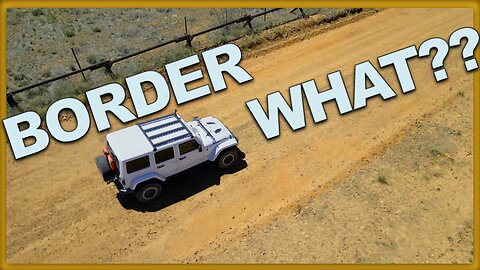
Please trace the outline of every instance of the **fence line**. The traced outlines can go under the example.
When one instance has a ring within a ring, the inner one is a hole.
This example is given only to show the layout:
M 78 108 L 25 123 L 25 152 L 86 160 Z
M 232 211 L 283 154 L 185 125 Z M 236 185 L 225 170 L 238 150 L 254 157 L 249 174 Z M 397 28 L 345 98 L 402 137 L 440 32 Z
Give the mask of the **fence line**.
M 246 23 L 243 25 L 248 27 L 253 30 L 253 27 L 251 23 L 252 20 L 258 17 L 264 16 L 264 21 L 266 15 L 283 9 L 284 8 L 276 8 L 268 10 L 252 15 L 246 15 L 242 17 L 208 29 L 192 34 L 185 33 L 185 35 L 153 46 L 112 60 L 108 60 L 85 67 L 74 71 L 52 78 L 27 86 L 18 89 L 7 93 L 6 100 L 11 108 L 18 107 L 18 103 L 14 100 L 14 95 L 46 84 L 72 76 L 87 71 L 93 71 L 104 67 L 108 73 L 114 78 L 116 78 L 112 70 L 112 65 L 116 63 L 150 51 L 170 44 L 186 41 L 188 46 L 192 47 L 192 41 L 195 37 L 200 36 L 233 24 Z M 295 8 L 290 11 L 292 14 L 297 9 L 301 12 L 301 17 L 308 18 L 303 9 L 301 8 Z M 72 48 L 72 52 L 75 54 Z

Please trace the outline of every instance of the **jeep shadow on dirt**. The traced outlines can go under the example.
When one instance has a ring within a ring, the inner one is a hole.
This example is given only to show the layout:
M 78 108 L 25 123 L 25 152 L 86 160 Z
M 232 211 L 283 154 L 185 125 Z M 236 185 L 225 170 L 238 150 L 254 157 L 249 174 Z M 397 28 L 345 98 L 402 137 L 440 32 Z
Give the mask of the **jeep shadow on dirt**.
M 218 119 L 210 116 L 201 119 L 195 118 L 190 122 L 186 122 L 175 113 L 110 133 L 106 135 L 107 144 L 103 149 L 103 155 L 96 158 L 96 162 L 105 182 L 115 182 L 119 190 L 118 197 L 123 206 L 122 198 L 129 198 L 124 196 L 132 194 L 140 205 L 147 205 L 156 204 L 159 209 L 186 198 L 214 184 L 208 182 L 215 181 L 219 183 L 220 176 L 227 173 L 240 170 L 246 167 L 246 163 L 243 159 L 245 155 L 237 148 L 238 140 Z M 183 188 L 177 196 L 168 196 L 166 189 L 179 189 L 177 183 L 172 185 L 172 181 L 181 182 L 182 186 L 193 184 L 190 188 Z M 190 181 L 183 181 L 179 178 L 192 178 L 202 181 L 202 174 L 207 181 L 200 184 L 206 187 L 200 189 L 198 184 Z M 158 199 L 163 197 L 167 200 L 162 203 Z M 143 207 L 129 207 L 142 209 Z

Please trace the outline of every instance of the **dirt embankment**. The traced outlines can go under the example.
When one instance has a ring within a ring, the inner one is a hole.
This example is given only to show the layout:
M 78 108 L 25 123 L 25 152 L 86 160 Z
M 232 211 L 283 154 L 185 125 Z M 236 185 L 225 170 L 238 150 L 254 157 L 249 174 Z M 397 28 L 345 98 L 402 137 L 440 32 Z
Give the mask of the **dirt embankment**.
M 455 29 L 472 25 L 473 12 L 467 9 L 389 9 L 361 20 L 244 61 L 242 65 L 256 79 L 239 87 L 229 80 L 227 90 L 178 107 L 180 114 L 188 119 L 194 116 L 214 115 L 223 121 L 240 139 L 240 149 L 246 153 L 245 161 L 234 171 L 223 174 L 208 166 L 180 177 L 168 184 L 163 198 L 150 207 L 143 207 L 130 200 L 117 200 L 115 188 L 102 182 L 94 162 L 105 142 L 105 133 L 97 133 L 94 126 L 82 141 L 66 144 L 52 141 L 47 151 L 15 162 L 9 149 L 7 153 L 7 255 L 9 263 L 158 263 L 194 261 L 234 261 L 383 262 L 412 262 L 413 251 L 418 253 L 418 262 L 468 261 L 471 248 L 468 220 L 472 218 L 472 163 L 471 148 L 473 75 L 465 72 L 460 50 L 452 49 L 445 63 L 450 79 L 441 83 L 434 82 L 429 59 L 412 59 L 409 63 L 418 90 L 408 95 L 402 95 L 393 68 L 381 69 L 382 74 L 398 95 L 386 102 L 377 97 L 368 100 L 368 108 L 339 117 L 334 103 L 327 104 L 328 121 L 315 125 L 307 116 L 307 127 L 297 132 L 289 132 L 287 123 L 281 122 L 281 137 L 267 142 L 246 107 L 244 102 L 258 97 L 264 105 L 267 93 L 279 90 L 288 98 L 288 86 L 312 79 L 316 79 L 319 89 L 328 89 L 326 74 L 341 69 L 349 94 L 353 98 L 353 66 L 368 59 L 375 63 L 376 57 L 436 36 L 447 38 Z M 306 237 L 323 253 L 337 256 L 316 257 L 303 254 L 301 236 Z M 256 247 L 252 252 L 277 252 L 265 260 L 246 253 L 245 242 Z M 385 184 L 376 181 L 380 175 L 375 169 L 385 170 Z M 172 100 L 170 106 L 154 117 L 173 111 L 176 106 Z M 421 248 L 428 244 L 438 245 L 438 250 L 429 254 L 432 250 Z M 110 131 L 125 127 L 114 120 Z M 296 219 L 305 223 L 290 222 L 292 211 L 296 211 Z M 274 240 L 285 242 L 273 249 Z M 342 237 L 337 230 L 351 232 Z M 368 236 L 355 243 L 362 233 Z M 265 239 L 257 235 L 266 230 Z M 426 235 L 430 241 L 419 243 Z M 292 253 L 282 250 L 288 245 Z

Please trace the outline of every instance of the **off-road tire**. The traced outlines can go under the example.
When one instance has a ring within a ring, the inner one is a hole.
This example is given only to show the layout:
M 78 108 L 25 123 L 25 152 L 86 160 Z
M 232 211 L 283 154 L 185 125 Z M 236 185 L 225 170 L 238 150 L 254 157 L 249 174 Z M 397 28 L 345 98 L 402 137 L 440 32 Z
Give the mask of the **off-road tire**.
M 230 149 L 225 150 L 219 155 L 217 159 L 217 163 L 218 167 L 222 169 L 226 169 L 230 168 L 234 166 L 238 160 L 239 155 L 238 150 L 234 148 L 230 148 Z
M 104 156 L 98 156 L 96 159 L 96 163 L 103 177 L 104 181 L 114 180 L 115 176 L 114 172 L 111 171 L 109 164 L 106 157 Z
M 150 182 L 135 189 L 135 197 L 138 202 L 143 203 L 150 203 L 155 200 L 159 198 L 163 190 L 163 189 L 161 184 L 157 182 Z

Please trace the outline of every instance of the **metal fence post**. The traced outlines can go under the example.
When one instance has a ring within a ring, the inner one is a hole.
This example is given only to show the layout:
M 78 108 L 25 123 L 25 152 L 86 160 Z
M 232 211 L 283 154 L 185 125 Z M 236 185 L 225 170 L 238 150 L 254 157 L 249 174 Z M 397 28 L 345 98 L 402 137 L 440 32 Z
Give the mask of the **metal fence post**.
M 117 78 L 115 74 L 113 72 L 111 68 L 112 68 L 113 63 L 111 61 L 107 61 L 109 62 L 104 66 L 107 72 L 111 77 L 111 78 L 115 80 Z
M 80 70 L 82 69 L 79 61 L 73 48 L 71 48 L 71 50 L 73 54 L 78 66 Z M 81 73 L 85 81 L 88 81 L 86 77 L 83 72 L 83 70 Z
M 307 16 L 306 14 L 303 9 L 304 8 L 299 8 L 299 9 L 301 13 L 304 18 L 308 18 L 308 14 Z
M 18 108 L 18 104 L 15 100 L 12 94 L 8 93 L 6 98 L 7 102 L 11 108 Z
M 185 35 L 189 34 L 188 33 L 187 21 L 187 17 L 185 15 L 184 19 L 185 31 Z
M 251 32 L 252 30 L 253 32 L 253 26 L 251 22 L 253 18 L 249 15 L 247 15 L 244 17 L 246 21 L 244 25 L 244 26 L 248 25 Z
M 294 9 L 290 11 L 290 13 L 294 13 L 297 9 L 299 10 L 303 18 L 306 18 L 304 19 L 308 18 L 308 15 L 304 12 L 303 8 L 294 8 Z

